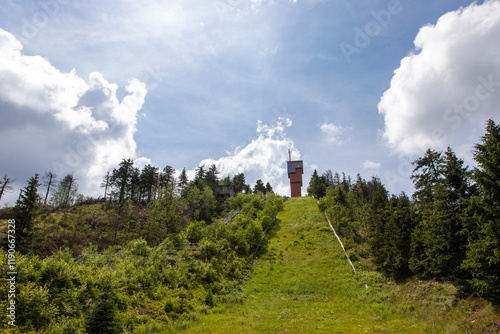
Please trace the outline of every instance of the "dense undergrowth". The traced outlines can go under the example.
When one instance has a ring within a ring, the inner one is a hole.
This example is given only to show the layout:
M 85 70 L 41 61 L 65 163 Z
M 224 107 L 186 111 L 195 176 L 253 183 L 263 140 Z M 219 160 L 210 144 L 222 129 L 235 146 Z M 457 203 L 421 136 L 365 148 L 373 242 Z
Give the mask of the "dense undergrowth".
M 153 333 L 182 328 L 199 314 L 205 313 L 217 304 L 239 299 L 241 282 L 249 275 L 252 261 L 266 251 L 268 238 L 264 232 L 274 224 L 276 214 L 283 202 L 280 197 L 269 195 L 265 201 L 261 201 L 261 195 L 239 195 L 229 199 L 228 211 L 241 210 L 229 223 L 214 218 L 210 223 L 195 220 L 187 224 L 180 224 L 172 231 L 154 230 L 134 240 L 127 232 L 127 228 L 122 226 L 119 233 L 109 229 L 101 235 L 105 242 L 101 246 L 90 244 L 81 249 L 71 247 L 71 240 L 49 257 L 33 254 L 17 254 L 16 317 L 16 328 L 9 327 L 5 311 L 0 316 L 2 331 L 8 333 Z M 60 231 L 66 235 L 79 232 L 79 222 L 90 225 L 99 218 L 102 223 L 107 214 L 105 204 L 100 209 L 98 205 L 82 207 L 74 212 L 56 213 L 42 217 L 38 228 L 53 233 Z M 157 215 L 156 219 L 146 218 L 143 222 L 162 221 L 160 216 L 170 214 L 165 210 L 153 207 L 147 211 L 148 216 Z M 3 283 L 0 287 L 0 308 L 5 310 L 7 306 L 7 285 Z M 3 248 L 0 252 L 0 263 L 7 263 L 7 253 Z M 104 247 L 114 238 L 122 238 L 112 246 Z M 2 271 L 0 279 L 6 281 L 6 272 Z M 129 234 L 138 233 L 135 225 Z M 132 220 L 128 223 L 140 224 L 140 220 Z M 128 205 L 132 216 L 133 206 Z

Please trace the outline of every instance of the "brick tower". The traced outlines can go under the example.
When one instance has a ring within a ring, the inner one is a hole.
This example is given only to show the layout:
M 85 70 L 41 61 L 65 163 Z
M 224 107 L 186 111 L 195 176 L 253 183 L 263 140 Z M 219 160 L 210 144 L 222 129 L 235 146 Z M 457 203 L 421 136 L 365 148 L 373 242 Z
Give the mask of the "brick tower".
M 297 160 L 295 161 L 287 161 L 288 178 L 290 179 L 291 197 L 301 197 L 302 178 L 303 170 L 303 160 Z

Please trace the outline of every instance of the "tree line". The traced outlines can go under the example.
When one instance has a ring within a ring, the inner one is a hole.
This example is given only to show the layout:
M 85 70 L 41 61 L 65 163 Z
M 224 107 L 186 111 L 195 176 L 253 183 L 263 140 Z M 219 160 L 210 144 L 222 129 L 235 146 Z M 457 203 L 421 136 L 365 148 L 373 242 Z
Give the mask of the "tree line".
M 265 195 L 273 190 L 268 181 L 266 185 L 259 178 L 253 189 L 247 184 L 243 172 L 231 177 L 220 178 L 216 165 L 212 165 L 207 171 L 203 165 L 196 168 L 194 179 L 189 181 L 185 167 L 176 178 L 174 168 L 167 165 L 161 172 L 158 167 L 149 164 L 140 169 L 136 167 L 131 159 L 123 159 L 118 166 L 106 174 L 103 179 L 104 197 L 95 199 L 78 193 L 77 179 L 71 174 L 67 174 L 59 182 L 57 175 L 48 171 L 41 180 L 38 173 L 28 180 L 26 187 L 21 190 L 14 208 L 10 212 L 8 216 L 16 220 L 16 232 L 20 245 L 29 246 L 34 251 L 33 247 L 43 249 L 43 246 L 35 246 L 33 231 L 41 208 L 45 207 L 64 208 L 86 204 L 108 203 L 117 205 L 111 213 L 107 213 L 107 218 L 98 219 L 94 216 L 85 218 L 85 225 L 90 224 L 90 228 L 98 230 L 112 230 L 112 234 L 104 244 L 108 245 L 117 242 L 117 233 L 126 226 L 130 226 L 129 233 L 136 235 L 138 230 L 141 236 L 154 243 L 159 242 L 159 237 L 178 230 L 188 222 L 195 220 L 211 221 L 225 210 L 226 204 L 223 197 L 217 195 L 217 186 L 228 185 L 234 189 L 234 194 L 243 193 L 261 193 Z M 147 217 L 147 224 L 141 223 L 141 229 L 132 229 L 130 222 L 143 219 L 138 217 L 126 217 L 127 213 L 132 210 L 129 204 L 143 204 Z M 12 191 L 11 185 L 14 180 L 5 175 L 0 186 L 0 192 Z M 47 190 L 42 194 L 38 190 L 43 185 Z
M 123 159 L 120 163 L 118 167 L 109 172 L 104 176 L 101 187 L 105 188 L 104 197 L 107 199 L 116 201 L 120 203 L 127 199 L 130 199 L 135 202 L 148 202 L 160 198 L 166 192 L 173 190 L 177 190 L 182 194 L 190 182 L 184 167 L 177 178 L 175 176 L 176 172 L 174 168 L 168 165 L 161 171 L 156 167 L 150 164 L 144 166 L 142 170 L 134 166 L 132 159 Z M 227 176 L 221 179 L 216 165 L 212 164 L 207 171 L 204 165 L 198 166 L 195 171 L 195 176 L 192 182 L 197 185 L 203 184 L 207 186 L 214 192 L 218 186 L 225 185 L 230 185 L 234 187 L 235 193 L 256 193 L 260 192 L 264 194 L 273 191 L 272 187 L 268 181 L 265 186 L 261 179 L 257 180 L 253 190 L 246 182 L 244 173 L 235 174 L 233 177 Z
M 457 285 L 465 295 L 474 293 L 497 304 L 500 303 L 500 126 L 490 119 L 487 123 L 485 133 L 474 147 L 473 156 L 478 166 L 471 169 L 459 158 L 450 147 L 445 151 L 427 150 L 423 156 L 413 161 L 414 170 L 410 176 L 416 190 L 410 199 L 406 194 L 390 195 L 377 177 L 366 183 L 359 175 L 354 183 L 347 177 L 328 172 L 320 176 L 315 170 L 307 192 L 320 198 L 320 208 L 331 216 L 353 250 L 357 249 L 359 254 L 353 255 L 368 258 L 386 275 L 395 279 L 402 279 L 413 275 L 421 279 L 432 279 L 450 281 Z M 359 244 L 367 244 L 367 253 Z

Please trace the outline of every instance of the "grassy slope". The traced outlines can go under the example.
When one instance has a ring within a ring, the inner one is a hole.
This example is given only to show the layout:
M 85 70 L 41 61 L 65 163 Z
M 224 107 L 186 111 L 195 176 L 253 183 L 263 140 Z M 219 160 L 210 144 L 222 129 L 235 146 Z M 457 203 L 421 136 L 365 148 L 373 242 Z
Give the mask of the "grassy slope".
M 367 289 L 362 281 L 368 278 L 356 279 L 339 246 L 312 198 L 295 198 L 287 201 L 285 207 L 278 216 L 278 226 L 270 243 L 268 255 L 256 263 L 253 275 L 245 285 L 244 292 L 246 297 L 242 303 L 222 306 L 210 314 L 203 317 L 183 333 L 275 333 L 279 332 L 300 333 L 361 333 L 382 332 L 425 333 L 432 329 L 427 323 L 419 322 L 400 313 L 385 301 L 381 288 L 372 286 Z

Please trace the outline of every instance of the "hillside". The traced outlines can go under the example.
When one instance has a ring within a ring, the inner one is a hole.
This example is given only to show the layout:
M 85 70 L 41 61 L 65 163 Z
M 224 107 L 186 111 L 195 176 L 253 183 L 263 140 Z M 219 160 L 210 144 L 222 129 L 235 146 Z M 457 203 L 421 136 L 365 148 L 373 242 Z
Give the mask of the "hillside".
M 221 306 L 202 318 L 182 333 L 347 333 L 398 332 L 402 333 L 457 332 L 478 329 L 482 332 L 495 332 L 495 327 L 484 326 L 488 319 L 478 319 L 482 314 L 495 315 L 494 311 L 483 305 L 461 302 L 456 304 L 453 290 L 450 286 L 431 283 L 421 284 L 413 282 L 399 285 L 384 283 L 382 277 L 375 273 L 359 270 L 356 278 L 340 247 L 312 198 L 294 198 L 286 201 L 284 209 L 278 215 L 278 222 L 266 256 L 256 261 L 253 274 L 245 285 L 243 302 Z

